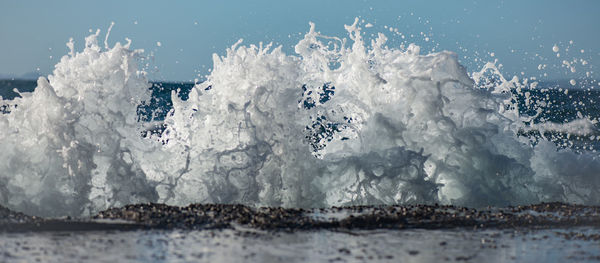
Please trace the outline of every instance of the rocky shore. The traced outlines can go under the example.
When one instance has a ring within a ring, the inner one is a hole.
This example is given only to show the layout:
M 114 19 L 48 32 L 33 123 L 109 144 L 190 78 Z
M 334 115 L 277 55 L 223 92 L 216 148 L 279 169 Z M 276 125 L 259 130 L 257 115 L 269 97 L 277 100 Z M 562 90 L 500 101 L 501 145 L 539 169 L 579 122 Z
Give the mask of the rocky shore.
M 335 207 L 324 209 L 255 208 L 242 205 L 214 204 L 195 204 L 184 207 L 171 206 L 163 204 L 140 204 L 108 209 L 90 218 L 71 218 L 49 219 L 31 216 L 0 207 L 0 232 L 7 232 L 67 230 L 65 231 L 93 230 L 176 229 L 222 229 L 240 227 L 278 231 L 295 231 L 328 229 L 337 230 L 405 229 L 494 228 L 546 228 L 580 226 L 600 227 L 600 207 L 557 203 L 543 203 L 534 205 L 500 208 L 471 209 L 462 207 L 433 205 Z

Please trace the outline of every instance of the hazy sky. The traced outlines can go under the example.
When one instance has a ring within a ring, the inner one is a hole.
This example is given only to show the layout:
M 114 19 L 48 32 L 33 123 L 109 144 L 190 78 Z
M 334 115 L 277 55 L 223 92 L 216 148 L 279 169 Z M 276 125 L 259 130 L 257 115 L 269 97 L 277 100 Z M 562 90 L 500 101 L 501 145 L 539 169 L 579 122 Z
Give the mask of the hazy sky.
M 102 29 L 102 37 L 112 21 L 116 22 L 108 43 L 124 42 L 126 37 L 133 40 L 132 48 L 144 49 L 146 55 L 153 57 L 153 64 L 147 70 L 152 80 L 192 80 L 207 73 L 212 64 L 212 53 L 224 54 L 225 49 L 242 37 L 245 43 L 272 42 L 283 45 L 285 50 L 292 54 L 293 46 L 309 28 L 308 22 L 313 21 L 322 33 L 347 38 L 343 25 L 352 23 L 357 16 L 374 26 L 365 30 L 366 36 L 383 31 L 390 39 L 389 47 L 412 42 L 423 46 L 422 53 L 428 53 L 433 49 L 455 51 L 469 71 L 474 71 L 487 61 L 499 60 L 506 75 L 521 74 L 549 79 L 580 77 L 589 71 L 592 77 L 597 78 L 594 68 L 600 61 L 600 1 L 594 0 L 582 1 L 545 0 L 533 1 L 416 1 L 338 1 L 316 0 L 288 1 L 124 1 L 81 1 L 1 0 L 0 7 L 0 74 L 21 75 L 39 70 L 42 75 L 50 74 L 54 66 L 67 51 L 66 42 L 73 36 L 79 51 L 90 29 Z M 562 60 L 570 62 L 576 59 L 578 64 L 575 74 L 563 66 Z M 558 58 L 552 49 L 555 44 L 562 56 Z

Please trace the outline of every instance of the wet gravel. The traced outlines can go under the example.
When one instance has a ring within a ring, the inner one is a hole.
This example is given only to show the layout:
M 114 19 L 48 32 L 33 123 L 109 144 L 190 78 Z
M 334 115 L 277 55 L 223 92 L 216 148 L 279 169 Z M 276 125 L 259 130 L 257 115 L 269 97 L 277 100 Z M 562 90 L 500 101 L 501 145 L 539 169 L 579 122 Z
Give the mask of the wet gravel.
M 586 226 L 600 227 L 600 206 L 587 206 L 559 203 L 543 203 L 534 205 L 500 208 L 472 209 L 463 207 L 431 205 L 395 206 L 367 206 L 335 207 L 324 209 L 254 208 L 242 205 L 214 204 L 195 204 L 184 207 L 171 206 L 163 204 L 140 204 L 108 209 L 90 218 L 70 219 L 72 218 L 48 219 L 29 216 L 0 207 L 0 231 L 49 230 L 162 229 L 221 229 L 243 227 L 265 230 L 292 231 L 331 229 L 340 231 L 349 230 L 394 229 L 432 229 L 467 228 L 479 229 L 492 228 L 544 228 Z
M 2 206 L 0 206 L 0 224 L 14 224 L 27 223 L 38 222 L 43 220 L 42 218 L 38 218 L 33 216 L 29 216 L 25 214 L 18 212 L 16 212 Z
M 254 228 L 268 230 L 285 230 L 290 231 L 320 229 L 402 229 L 411 228 L 438 229 L 462 227 L 482 228 L 535 227 L 539 228 L 573 226 L 600 226 L 600 207 L 575 205 L 559 203 L 544 203 L 535 205 L 500 208 L 489 208 L 478 210 L 461 207 L 432 205 L 398 206 L 369 206 L 335 207 L 324 209 L 308 209 L 263 208 L 255 209 L 241 205 L 205 204 L 196 204 L 185 207 L 178 207 L 156 204 L 129 205 L 122 208 L 114 208 L 99 213 L 94 219 L 123 219 L 154 228 L 182 228 L 186 229 L 229 228 L 234 224 Z

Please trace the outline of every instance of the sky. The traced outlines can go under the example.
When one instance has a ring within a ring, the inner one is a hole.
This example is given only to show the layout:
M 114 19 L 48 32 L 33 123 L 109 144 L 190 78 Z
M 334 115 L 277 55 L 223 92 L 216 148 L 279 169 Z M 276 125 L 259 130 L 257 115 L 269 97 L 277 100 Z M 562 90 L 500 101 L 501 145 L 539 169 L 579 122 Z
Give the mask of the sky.
M 598 79 L 595 67 L 600 61 L 600 1 L 591 0 L 467 1 L 390 0 L 360 1 L 305 0 L 301 1 L 155 1 L 121 0 L 85 1 L 1 0 L 0 5 L 0 77 L 15 77 L 52 74 L 53 66 L 69 51 L 65 44 L 72 36 L 78 51 L 82 50 L 85 37 L 100 28 L 102 40 L 111 22 L 115 23 L 108 40 L 111 45 L 117 42 L 125 43 L 125 37 L 132 40 L 132 49 L 144 49 L 152 64 L 145 68 L 150 79 L 160 81 L 190 81 L 205 76 L 212 65 L 212 53 L 222 54 L 241 37 L 244 44 L 273 43 L 282 46 L 287 53 L 293 55 L 293 47 L 309 29 L 309 21 L 315 22 L 319 32 L 328 35 L 348 38 L 343 25 L 353 23 L 355 16 L 364 21 L 362 28 L 367 38 L 381 31 L 390 39 L 387 46 L 399 49 L 401 44 L 413 43 L 422 46 L 422 54 L 444 50 L 456 52 L 462 64 L 471 72 L 479 70 L 485 62 L 498 60 L 504 74 L 551 80 L 588 77 Z M 564 60 L 571 65 L 565 68 Z M 364 27 L 369 22 L 373 27 Z M 555 45 L 560 52 L 553 51 Z

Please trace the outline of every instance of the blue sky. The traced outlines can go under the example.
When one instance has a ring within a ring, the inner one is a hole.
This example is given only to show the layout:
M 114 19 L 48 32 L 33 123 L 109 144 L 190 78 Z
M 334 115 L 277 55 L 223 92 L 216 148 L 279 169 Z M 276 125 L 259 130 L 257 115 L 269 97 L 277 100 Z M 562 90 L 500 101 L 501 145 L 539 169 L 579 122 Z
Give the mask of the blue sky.
M 315 22 L 319 31 L 326 34 L 346 37 L 343 25 L 352 23 L 356 16 L 375 26 L 364 30 L 367 37 L 377 32 L 383 32 L 390 38 L 389 47 L 412 42 L 423 46 L 422 52 L 448 50 L 456 52 L 469 71 L 477 70 L 484 62 L 498 59 L 505 75 L 521 75 L 543 79 L 557 79 L 581 77 L 590 71 L 591 77 L 598 78 L 593 68 L 600 62 L 600 1 L 591 0 L 559 1 L 552 0 L 526 1 L 340 1 L 314 0 L 292 1 L 112 1 L 58 1 L 2 0 L 0 4 L 0 73 L 17 76 L 36 71 L 44 75 L 50 74 L 54 66 L 67 51 L 66 43 L 71 36 L 80 50 L 90 29 L 101 29 L 103 36 L 111 22 L 116 22 L 108 42 L 124 42 L 126 37 L 133 40 L 132 48 L 143 48 L 152 59 L 152 64 L 147 70 L 152 80 L 188 81 L 206 74 L 211 66 L 213 53 L 223 54 L 226 49 L 242 37 L 245 43 L 272 42 L 283 45 L 285 50 L 292 54 L 293 46 L 309 28 L 308 21 Z M 562 60 L 584 59 L 588 65 L 579 65 L 575 74 L 562 66 Z M 560 49 L 561 57 L 557 58 L 552 48 L 556 44 Z M 390 32 L 389 26 L 406 37 Z M 547 65 L 542 71 L 537 68 L 541 65 Z

